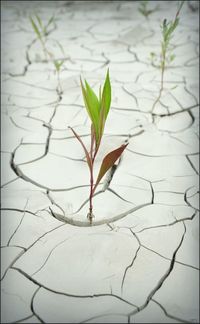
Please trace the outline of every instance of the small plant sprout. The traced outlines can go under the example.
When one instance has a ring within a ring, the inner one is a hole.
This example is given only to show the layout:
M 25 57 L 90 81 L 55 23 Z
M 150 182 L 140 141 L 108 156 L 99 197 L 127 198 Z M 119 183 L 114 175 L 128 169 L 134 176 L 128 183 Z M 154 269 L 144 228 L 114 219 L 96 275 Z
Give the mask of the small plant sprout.
M 158 6 L 157 6 L 153 9 L 148 9 L 148 5 L 149 1 L 147 0 L 143 0 L 145 1 L 140 1 L 138 11 L 147 19 L 149 18 L 147 17 L 158 9 Z
M 184 2 L 185 1 L 181 1 L 175 16 L 174 20 L 172 21 L 167 22 L 167 19 L 164 19 L 162 25 L 161 24 L 162 35 L 161 50 L 160 59 L 161 77 L 159 94 L 152 107 L 152 114 L 155 107 L 156 105 L 159 101 L 161 97 L 163 91 L 164 75 L 164 74 L 166 67 L 167 60 L 169 61 L 172 62 L 176 56 L 170 52 L 170 55 L 168 59 L 167 58 L 167 53 L 169 52 L 169 48 L 170 42 L 173 36 L 174 32 L 177 27 L 179 23 L 179 14 Z M 155 58 L 155 53 L 153 52 L 150 54 L 152 59 L 153 61 Z
M 73 133 L 82 146 L 85 154 L 87 163 L 90 173 L 90 183 L 89 206 L 89 211 L 87 217 L 91 225 L 94 217 L 93 210 L 93 197 L 96 189 L 101 180 L 105 174 L 115 163 L 121 155 L 128 144 L 124 144 L 107 154 L 103 159 L 96 181 L 94 181 L 94 165 L 96 156 L 100 146 L 102 137 L 104 132 L 105 123 L 110 109 L 111 101 L 111 86 L 109 76 L 109 71 L 108 69 L 102 92 L 100 86 L 99 93 L 99 97 L 97 97 L 85 79 L 85 86 L 80 78 L 80 80 L 82 91 L 84 101 L 87 112 L 91 121 L 91 136 L 90 149 L 88 150 L 78 134 L 70 127 Z
M 44 25 L 40 17 L 36 14 L 35 13 L 35 18 L 34 20 L 31 16 L 30 19 L 31 23 L 34 31 L 36 35 L 42 46 L 42 47 L 45 57 L 46 62 L 49 56 L 50 60 L 52 60 L 55 68 L 56 74 L 57 72 L 58 87 L 57 89 L 60 94 L 62 93 L 62 89 L 60 81 L 60 71 L 61 67 L 64 62 L 64 60 L 56 60 L 51 52 L 47 49 L 46 44 L 46 38 L 50 32 L 49 27 L 53 24 L 51 23 L 55 23 L 55 19 L 54 15 L 49 19 L 46 25 Z M 59 44 L 60 48 L 62 46 L 57 42 Z
M 49 28 L 55 20 L 54 14 L 50 19 L 49 19 L 46 25 L 44 25 L 40 17 L 36 14 L 35 13 L 35 18 L 34 18 L 30 16 L 30 21 L 33 29 L 36 35 L 42 46 L 45 57 L 46 60 L 48 56 L 52 58 L 53 56 L 47 49 L 45 45 L 45 41 L 50 31 Z
M 58 91 L 61 95 L 62 91 L 62 89 L 60 79 L 60 71 L 62 64 L 63 66 L 64 60 L 54 60 L 53 62 L 57 73 L 58 87 Z

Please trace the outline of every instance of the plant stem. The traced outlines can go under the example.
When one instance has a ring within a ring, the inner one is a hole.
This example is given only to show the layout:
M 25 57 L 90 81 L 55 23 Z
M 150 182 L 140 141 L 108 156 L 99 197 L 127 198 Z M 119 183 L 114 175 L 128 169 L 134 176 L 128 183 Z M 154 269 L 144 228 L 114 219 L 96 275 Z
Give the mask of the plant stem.
M 177 14 L 176 12 L 175 20 L 179 15 L 180 11 L 184 3 L 184 1 L 181 1 L 180 6 L 178 9 Z
M 161 57 L 161 77 L 160 88 L 159 93 L 157 98 L 153 104 L 151 112 L 153 113 L 154 110 L 156 105 L 159 101 L 161 97 L 163 91 L 164 75 L 166 63 L 166 55 L 169 43 L 170 38 L 171 36 L 169 33 L 170 29 L 168 29 L 168 36 L 164 35 L 163 39 Z M 184 3 L 184 1 L 181 1 L 180 5 L 177 11 L 173 22 L 172 27 L 174 26 L 173 30 L 171 32 L 173 31 L 176 25 L 175 25 L 177 21 L 180 11 Z
M 162 63 L 161 74 L 161 80 L 159 94 L 157 98 L 153 104 L 152 109 L 152 114 L 153 112 L 153 111 L 156 105 L 159 101 L 161 97 L 163 91 L 164 77 L 165 66 L 166 54 L 166 50 L 164 50 L 163 55 L 162 61 L 161 65 Z
M 93 207 L 92 203 L 93 193 L 93 186 L 94 182 L 93 175 L 93 162 L 92 165 L 90 177 L 90 190 L 89 205 L 89 212 L 92 213 Z
M 88 216 L 91 226 L 92 224 L 92 219 L 94 218 L 93 211 L 93 206 L 92 201 L 94 193 L 95 186 L 94 185 L 94 173 L 93 175 L 94 167 L 93 169 L 94 165 L 95 159 L 99 149 L 101 140 L 101 138 L 98 144 L 95 148 L 95 150 L 93 153 L 94 147 L 94 142 L 95 142 L 94 138 L 94 134 L 91 127 L 91 138 L 90 155 L 91 162 L 90 175 L 90 187 L 89 204 L 89 211 Z
M 63 93 L 61 84 L 60 79 L 60 71 L 56 71 L 57 74 L 58 88 L 59 95 L 61 96 L 62 94 Z
M 93 172 L 94 161 L 96 156 L 97 151 L 95 149 L 94 155 L 93 157 L 94 140 L 94 134 L 91 126 L 91 139 L 90 156 L 91 160 L 90 177 L 90 187 L 89 204 L 89 209 L 88 218 L 90 222 L 90 225 L 92 225 L 92 220 L 94 216 L 93 215 L 93 207 L 92 203 L 93 195 L 94 177 Z
M 91 162 L 93 159 L 93 153 L 94 147 L 95 137 L 93 127 L 91 124 L 91 141 L 90 150 L 90 154 Z

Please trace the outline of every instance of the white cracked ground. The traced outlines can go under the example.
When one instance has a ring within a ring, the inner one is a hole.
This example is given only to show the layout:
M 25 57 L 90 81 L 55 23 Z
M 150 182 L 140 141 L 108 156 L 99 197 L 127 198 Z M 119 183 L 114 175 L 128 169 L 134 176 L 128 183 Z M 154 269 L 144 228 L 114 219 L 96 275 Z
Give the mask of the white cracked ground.
M 160 87 L 160 69 L 151 64 L 150 52 L 160 53 L 161 34 L 160 25 L 164 18 L 173 19 L 177 9 L 177 1 L 149 2 L 148 7 L 160 6 L 147 19 L 138 12 L 139 2 L 122 2 L 12 1 L 2 1 L 2 50 L 1 65 L 2 69 L 1 150 L 2 167 L 1 210 L 1 309 L 2 323 L 190 323 L 199 321 L 199 284 L 198 143 L 199 139 L 198 118 L 198 11 L 194 10 L 194 2 L 185 3 L 180 14 L 180 21 L 171 43 L 175 59 L 166 67 L 163 93 L 152 114 L 152 106 L 158 95 Z M 129 143 L 109 182 L 109 177 L 104 178 L 94 199 L 95 226 L 89 226 L 86 216 L 88 208 L 89 180 L 87 167 L 82 149 L 67 126 L 73 126 L 88 145 L 90 125 L 83 103 L 79 80 L 81 74 L 96 90 L 103 81 L 109 66 L 112 88 L 112 105 L 96 167 L 98 170 L 102 155 L 128 139 Z M 38 14 L 44 24 L 54 15 L 55 19 L 50 25 L 46 39 L 46 47 L 52 54 L 52 58 L 46 56 L 28 18 Z M 52 59 L 63 60 L 60 72 L 61 92 Z

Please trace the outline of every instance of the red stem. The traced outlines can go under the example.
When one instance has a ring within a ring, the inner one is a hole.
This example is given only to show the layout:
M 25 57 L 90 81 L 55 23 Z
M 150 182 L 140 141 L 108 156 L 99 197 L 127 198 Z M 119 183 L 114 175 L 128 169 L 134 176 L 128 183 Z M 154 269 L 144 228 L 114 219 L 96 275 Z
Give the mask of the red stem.
M 93 177 L 93 163 L 92 161 L 92 166 L 90 174 L 90 189 L 89 204 L 89 212 L 92 213 L 93 207 L 92 203 L 93 193 L 93 180 L 94 182 Z
M 93 169 L 94 163 L 97 153 L 99 149 L 101 138 L 100 140 L 97 146 L 96 146 L 94 154 L 93 153 L 94 138 L 91 132 L 91 142 L 90 155 L 91 161 L 90 178 L 90 188 L 89 205 L 89 212 L 92 213 L 93 208 L 92 201 L 94 193 L 94 187 L 95 189 L 94 182 Z
M 94 141 L 94 136 L 95 136 L 91 125 L 91 140 L 90 155 L 91 161 L 90 178 L 90 188 L 89 205 L 89 212 L 91 215 L 93 208 L 92 202 L 93 194 L 93 186 L 94 182 L 93 171 L 94 162 L 96 150 L 95 149 L 94 155 L 93 157 Z

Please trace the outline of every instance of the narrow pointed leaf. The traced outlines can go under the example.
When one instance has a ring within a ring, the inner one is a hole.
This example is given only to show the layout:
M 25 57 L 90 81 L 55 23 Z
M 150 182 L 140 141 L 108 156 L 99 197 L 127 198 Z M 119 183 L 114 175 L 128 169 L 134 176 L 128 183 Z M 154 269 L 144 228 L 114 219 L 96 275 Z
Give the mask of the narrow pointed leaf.
M 109 76 L 109 69 L 108 69 L 105 82 L 104 84 L 102 96 L 102 106 L 104 106 L 105 112 L 105 119 L 106 119 L 110 108 L 111 100 L 111 88 Z
M 49 26 L 54 20 L 55 19 L 54 14 L 49 20 L 46 26 L 45 25 L 46 30 Z
M 91 92 L 90 91 L 86 91 L 85 87 L 84 87 L 81 79 L 80 79 L 82 91 L 84 101 L 85 105 L 86 108 L 89 116 L 92 122 L 94 128 L 95 136 L 95 141 L 97 142 L 99 137 L 98 120 L 99 116 L 97 115 L 99 114 L 98 110 L 97 103 L 96 106 L 97 109 L 93 109 L 95 108 L 95 102 L 93 105 L 93 101 L 96 102 L 96 99 L 91 99 L 91 95 L 90 97 Z M 88 87 L 87 89 L 89 89 Z M 98 102 L 98 99 L 97 100 Z
M 86 90 L 89 102 L 90 102 L 90 104 L 95 112 L 96 116 L 98 116 L 100 109 L 99 101 L 96 95 L 92 89 L 89 85 L 85 79 Z
M 44 35 L 47 35 L 48 29 L 48 28 L 52 22 L 53 22 L 55 18 L 54 15 L 49 19 L 49 20 L 47 24 L 45 24 L 47 25 L 43 27 L 43 31 Z
M 92 163 L 90 158 L 89 153 L 86 148 L 83 142 L 80 137 L 73 129 L 74 128 L 69 127 L 72 131 L 75 136 L 78 140 L 82 146 L 86 156 L 87 163 L 89 167 L 90 171 L 92 168 Z
M 43 30 L 43 27 L 42 22 L 40 18 L 36 13 L 35 15 L 37 20 L 40 26 L 41 30 Z
M 100 142 L 102 135 L 103 137 L 104 128 L 107 116 L 110 108 L 111 100 L 111 88 L 109 76 L 109 71 L 108 69 L 106 79 L 104 84 L 103 91 L 101 99 L 101 106 L 99 122 L 99 140 Z
M 101 109 L 102 98 L 101 85 L 99 88 L 99 103 Z
M 30 20 L 33 28 L 38 37 L 41 39 L 41 35 L 39 30 L 37 26 L 31 16 L 30 19 Z
M 65 52 L 63 47 L 58 40 L 55 40 L 63 55 L 64 57 L 65 55 L 66 57 Z
M 87 100 L 91 114 L 93 118 L 93 121 L 95 125 L 97 128 L 98 130 L 99 114 L 100 110 L 100 106 L 99 101 L 96 95 L 89 85 L 85 79 L 86 88 L 87 98 Z M 98 132 L 99 134 L 99 131 Z
M 81 77 L 80 79 L 82 92 L 85 105 L 86 108 L 89 116 L 92 122 L 92 118 L 90 110 L 88 106 L 87 99 L 87 94 L 82 82 Z
M 104 128 L 106 119 L 106 117 L 105 104 L 104 106 L 102 102 L 101 112 L 100 110 L 99 125 L 99 138 L 98 144 L 100 144 L 99 142 L 100 142 L 103 135 Z
M 104 158 L 102 162 L 101 166 L 97 179 L 95 186 L 93 190 L 93 194 L 100 181 L 108 170 L 110 169 L 121 155 L 128 144 L 123 144 L 123 145 L 107 154 Z

